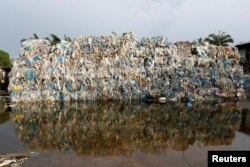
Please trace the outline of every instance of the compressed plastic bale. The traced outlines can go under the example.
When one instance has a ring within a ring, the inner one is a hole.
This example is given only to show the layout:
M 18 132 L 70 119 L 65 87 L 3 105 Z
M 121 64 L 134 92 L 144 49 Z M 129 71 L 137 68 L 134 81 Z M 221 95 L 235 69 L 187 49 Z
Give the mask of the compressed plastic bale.
M 91 100 L 114 99 L 123 100 L 144 99 L 151 96 L 152 97 L 164 96 L 167 98 L 175 98 L 180 99 L 195 93 L 201 100 L 200 96 L 216 96 L 223 92 L 225 97 L 237 96 L 237 89 L 241 89 L 244 83 L 242 67 L 238 64 L 239 60 L 239 52 L 233 47 L 218 47 L 210 45 L 207 43 L 200 44 L 187 42 L 179 42 L 174 44 L 170 44 L 165 37 L 157 37 L 143 38 L 139 42 L 133 33 L 125 33 L 119 36 L 113 33 L 111 35 L 95 37 L 96 36 L 80 36 L 75 38 L 72 42 L 62 41 L 56 45 L 51 47 L 47 40 L 29 40 L 23 43 L 18 59 L 13 62 L 14 66 L 11 73 L 9 90 L 16 91 L 13 85 L 20 85 L 19 91 L 27 90 L 40 92 L 41 96 L 37 95 L 37 99 L 48 101 Z M 220 93 L 212 93 L 213 88 L 218 88 Z M 15 78 L 19 80 L 19 84 L 14 83 Z M 219 78 L 223 78 L 223 82 L 219 81 Z

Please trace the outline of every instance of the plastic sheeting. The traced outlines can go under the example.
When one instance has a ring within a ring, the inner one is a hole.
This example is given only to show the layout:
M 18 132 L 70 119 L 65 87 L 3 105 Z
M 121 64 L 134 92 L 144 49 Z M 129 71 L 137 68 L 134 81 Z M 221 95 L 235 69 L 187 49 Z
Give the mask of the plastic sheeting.
M 9 89 L 11 93 L 12 102 L 50 101 L 101 100 L 126 100 L 157 99 L 160 97 L 165 97 L 172 100 L 188 99 L 190 101 L 214 99 L 214 97 L 233 98 L 245 98 L 243 70 L 239 64 L 240 56 L 236 47 L 217 47 L 206 43 L 200 44 L 196 42 L 180 42 L 173 44 L 169 43 L 166 37 L 158 37 L 142 38 L 139 42 L 133 33 L 125 33 L 119 36 L 113 33 L 111 35 L 105 36 L 80 36 L 75 38 L 72 42 L 62 41 L 58 45 L 51 46 L 47 40 L 28 40 L 23 42 L 19 56 L 14 62 L 10 80 Z

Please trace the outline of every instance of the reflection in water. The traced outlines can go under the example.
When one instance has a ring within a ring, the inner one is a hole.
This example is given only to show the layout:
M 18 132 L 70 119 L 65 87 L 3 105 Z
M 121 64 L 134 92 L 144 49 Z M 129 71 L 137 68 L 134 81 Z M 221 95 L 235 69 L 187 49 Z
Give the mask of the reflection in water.
M 207 105 L 198 104 L 194 104 L 191 108 L 187 108 L 184 103 L 149 104 L 136 102 L 131 104 L 115 102 L 103 103 L 95 103 L 82 103 L 30 104 L 18 105 L 13 108 L 11 118 L 15 125 L 20 140 L 32 148 L 40 150 L 44 149 L 49 150 L 57 149 L 62 150 L 73 150 L 79 154 L 104 155 L 110 155 L 129 154 L 138 149 L 142 151 L 149 152 L 163 151 L 167 148 L 172 148 L 176 150 L 186 150 L 189 145 L 199 146 L 218 145 L 230 145 L 235 135 L 235 130 L 239 129 L 241 118 L 241 113 L 236 108 L 234 103 L 206 104 Z
M 3 110 L 5 111 L 0 111 L 0 125 L 8 121 L 9 119 L 9 114 L 7 110 Z
M 8 121 L 9 119 L 9 115 L 10 107 L 7 106 L 8 101 L 10 100 L 6 99 L 5 99 L 1 97 L 0 97 L 0 125 Z
M 243 132 L 249 135 L 250 133 L 250 110 L 246 108 L 243 108 L 242 113 L 242 119 L 239 131 Z

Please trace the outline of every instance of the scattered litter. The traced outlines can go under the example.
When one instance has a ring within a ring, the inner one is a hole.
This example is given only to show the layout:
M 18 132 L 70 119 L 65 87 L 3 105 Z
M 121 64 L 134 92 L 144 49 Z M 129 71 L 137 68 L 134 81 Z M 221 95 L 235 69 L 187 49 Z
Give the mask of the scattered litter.
M 0 159 L 0 167 L 3 167 L 8 165 L 12 163 L 15 163 L 17 161 L 14 159 Z
M 0 167 L 8 166 L 13 167 L 20 167 L 23 163 L 24 161 L 28 159 L 29 155 L 28 153 L 15 153 L 13 154 L 0 154 Z

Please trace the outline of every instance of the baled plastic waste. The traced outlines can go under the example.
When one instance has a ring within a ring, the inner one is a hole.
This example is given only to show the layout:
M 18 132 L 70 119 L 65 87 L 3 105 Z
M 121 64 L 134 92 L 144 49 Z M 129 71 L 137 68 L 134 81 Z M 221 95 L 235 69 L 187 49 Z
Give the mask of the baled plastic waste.
M 220 47 L 207 44 L 209 43 L 187 42 L 178 42 L 174 44 L 169 43 L 166 37 L 145 37 L 138 41 L 133 33 L 126 33 L 119 35 L 113 34 L 105 36 L 80 36 L 75 38 L 72 42 L 62 41 L 58 44 L 53 46 L 46 40 L 41 39 L 23 41 L 19 57 L 14 61 L 10 79 L 9 89 L 11 92 L 11 101 L 16 102 L 47 101 L 68 101 L 91 100 L 123 100 L 128 101 L 133 100 L 156 99 L 163 97 L 172 100 L 177 100 L 186 99 L 191 101 L 210 100 L 218 97 L 227 98 L 245 98 L 243 69 L 239 64 L 240 56 L 236 47 Z

